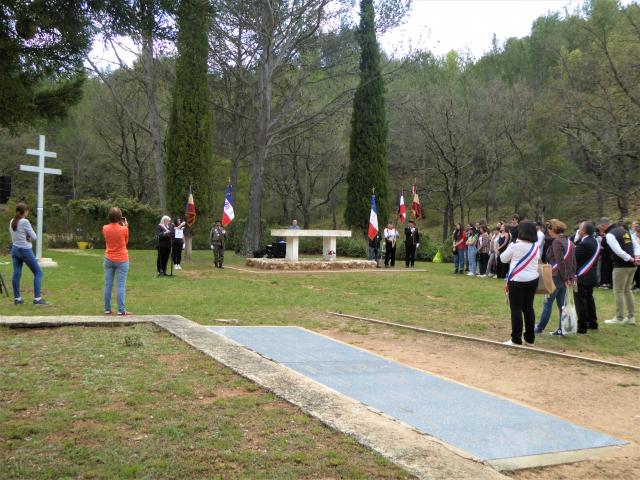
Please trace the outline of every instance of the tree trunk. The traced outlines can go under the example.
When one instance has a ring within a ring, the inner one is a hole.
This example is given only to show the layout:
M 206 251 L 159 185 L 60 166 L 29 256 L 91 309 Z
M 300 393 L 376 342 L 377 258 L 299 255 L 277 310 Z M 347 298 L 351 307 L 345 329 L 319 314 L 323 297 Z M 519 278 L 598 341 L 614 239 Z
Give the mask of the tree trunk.
M 261 209 L 263 180 L 265 164 L 268 153 L 269 143 L 269 126 L 271 119 L 272 87 L 272 77 L 274 65 L 274 59 L 271 51 L 272 47 L 273 32 L 275 27 L 272 11 L 268 1 L 263 1 L 262 16 L 262 48 L 259 77 L 259 95 L 260 101 L 256 118 L 256 144 L 251 171 L 251 175 L 247 221 L 244 229 L 241 254 L 248 255 L 259 249 L 261 244 Z
M 192 236 L 190 235 L 185 235 L 185 259 L 188 261 L 192 261 Z
M 153 53 L 153 41 L 152 32 L 148 31 L 143 33 L 142 48 L 142 61 L 144 68 L 144 78 L 145 90 L 147 97 L 149 109 L 148 121 L 152 139 L 152 152 L 156 176 L 156 184 L 158 195 L 160 209 L 166 213 L 166 194 L 165 171 L 163 145 L 161 132 L 159 123 L 159 114 L 156 102 L 156 84 Z
M 617 197 L 617 204 L 620 215 L 620 220 L 625 219 L 628 217 L 629 211 L 629 199 L 627 194 L 623 193 Z
M 337 229 L 337 225 L 336 206 L 335 195 L 334 197 L 332 194 L 330 206 L 331 205 L 332 223 L 332 227 L 335 231 Z
M 444 208 L 443 213 L 443 221 L 442 240 L 444 243 L 447 239 L 449 235 L 449 210 L 448 206 Z
M 489 199 L 492 211 L 495 212 L 497 209 L 497 194 L 496 196 L 497 184 L 496 177 L 497 175 L 495 170 L 491 176 L 490 180 L 489 191 Z M 488 214 L 487 217 L 488 220 Z

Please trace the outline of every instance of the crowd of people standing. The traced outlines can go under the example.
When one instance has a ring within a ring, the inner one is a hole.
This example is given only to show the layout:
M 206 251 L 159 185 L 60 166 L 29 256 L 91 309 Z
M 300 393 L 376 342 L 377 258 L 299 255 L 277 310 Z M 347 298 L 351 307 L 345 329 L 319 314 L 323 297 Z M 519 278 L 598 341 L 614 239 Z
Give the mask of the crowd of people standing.
M 491 229 L 482 221 L 464 228 L 458 223 L 452 235 L 452 244 L 454 259 L 454 274 L 466 274 L 476 277 L 494 277 L 505 280 L 511 312 L 512 336 L 506 345 L 534 344 L 536 334 L 542 334 L 549 323 L 555 302 L 561 319 L 567 293 L 571 289 L 574 294 L 577 317 L 577 333 L 582 334 L 598 329 L 598 320 L 593 291 L 596 287 L 613 289 L 616 305 L 616 316 L 604 323 L 636 325 L 634 291 L 640 288 L 639 268 L 640 260 L 640 223 L 632 222 L 629 227 L 604 217 L 594 224 L 588 221 L 580 222 L 572 232 L 567 232 L 567 225 L 555 218 L 544 223 L 522 220 L 515 214 L 509 224 L 501 220 Z M 533 306 L 535 293 L 540 289 L 540 274 L 539 265 L 545 263 L 552 268 L 553 291 L 546 294 L 541 315 L 537 323 Z M 560 323 L 558 327 L 550 333 L 554 336 L 563 336 L 563 329 Z

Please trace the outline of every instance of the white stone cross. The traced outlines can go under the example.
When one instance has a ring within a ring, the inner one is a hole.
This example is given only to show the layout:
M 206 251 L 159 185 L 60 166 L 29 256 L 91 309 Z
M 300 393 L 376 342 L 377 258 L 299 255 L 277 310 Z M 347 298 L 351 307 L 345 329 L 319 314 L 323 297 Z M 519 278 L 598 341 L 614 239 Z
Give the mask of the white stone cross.
M 44 174 L 50 174 L 61 175 L 61 169 L 45 168 L 45 157 L 53 158 L 57 158 L 56 152 L 47 152 L 45 149 L 45 135 L 39 135 L 39 150 L 29 149 L 26 150 L 26 154 L 39 157 L 38 166 L 20 165 L 20 170 L 25 171 L 38 173 L 38 186 L 37 209 L 37 235 L 36 258 L 41 260 L 42 254 L 43 217 L 44 178 Z

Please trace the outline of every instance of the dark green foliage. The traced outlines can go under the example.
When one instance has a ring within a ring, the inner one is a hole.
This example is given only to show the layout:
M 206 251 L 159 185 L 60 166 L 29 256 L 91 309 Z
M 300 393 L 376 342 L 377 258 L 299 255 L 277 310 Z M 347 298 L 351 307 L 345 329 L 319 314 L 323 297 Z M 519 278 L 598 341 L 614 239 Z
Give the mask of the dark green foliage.
M 152 248 L 155 244 L 156 227 L 160 219 L 160 212 L 154 208 L 127 197 L 110 200 L 93 199 L 73 200 L 69 202 L 67 211 L 62 210 L 59 214 L 68 219 L 69 225 L 60 233 L 74 232 L 75 236 L 74 241 L 80 240 L 92 242 L 95 247 L 104 248 L 104 241 L 101 231 L 103 225 L 108 224 L 108 212 L 110 207 L 117 206 L 122 210 L 123 216 L 127 218 L 129 225 L 129 248 Z M 58 224 L 54 218 L 49 217 L 45 220 L 52 227 Z M 49 233 L 54 234 L 53 228 L 49 228 Z
M 83 59 L 91 47 L 92 30 L 89 15 L 103 2 L 72 0 L 39 0 L 31 2 L 19 1 L 5 1 L 0 8 L 0 126 L 14 129 L 22 125 L 32 123 L 40 118 L 51 119 L 63 116 L 69 107 L 80 100 L 83 77 Z
M 185 210 L 189 185 L 193 186 L 194 196 L 200 222 L 208 217 L 214 209 L 212 137 L 212 122 L 209 101 L 209 92 L 207 83 L 208 31 L 211 20 L 210 4 L 204 0 L 187 0 L 180 3 L 178 10 L 178 34 L 177 39 L 178 57 L 176 63 L 176 80 L 173 92 L 173 99 L 166 143 L 167 206 L 171 215 L 182 215 Z
M 347 204 L 344 217 L 347 225 L 356 230 L 366 232 L 368 227 L 372 187 L 374 187 L 377 201 L 379 224 L 383 225 L 389 217 L 390 198 L 388 196 L 387 127 L 384 92 L 384 83 L 381 75 L 379 46 L 376 39 L 374 12 L 372 0 L 361 0 L 361 17 L 357 38 L 361 50 L 360 69 L 360 82 L 354 97 L 350 146 L 350 162 L 347 177 L 348 188 L 347 195 Z

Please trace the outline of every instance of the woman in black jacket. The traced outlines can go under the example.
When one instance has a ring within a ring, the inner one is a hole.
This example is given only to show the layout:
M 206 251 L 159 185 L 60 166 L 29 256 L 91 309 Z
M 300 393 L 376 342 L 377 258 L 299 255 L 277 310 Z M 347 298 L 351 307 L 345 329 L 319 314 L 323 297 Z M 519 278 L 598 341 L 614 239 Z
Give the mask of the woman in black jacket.
M 158 276 L 166 276 L 166 269 L 170 254 L 172 238 L 170 225 L 172 220 L 166 215 L 161 218 L 160 224 L 158 224 L 156 233 L 157 241 L 156 247 L 158 251 L 157 260 L 157 266 Z

